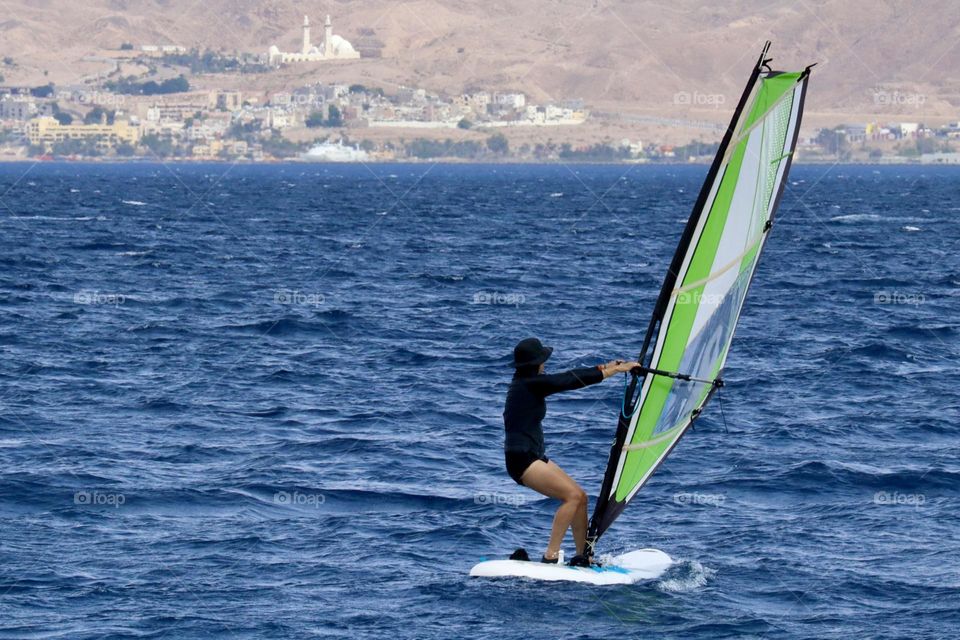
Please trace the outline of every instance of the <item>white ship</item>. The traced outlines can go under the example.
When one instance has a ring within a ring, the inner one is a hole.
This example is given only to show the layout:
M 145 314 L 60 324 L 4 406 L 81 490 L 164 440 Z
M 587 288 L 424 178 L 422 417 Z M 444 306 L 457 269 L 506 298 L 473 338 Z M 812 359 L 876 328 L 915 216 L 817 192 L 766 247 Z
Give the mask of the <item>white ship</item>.
M 308 161 L 329 162 L 363 162 L 369 160 L 369 154 L 365 151 L 359 148 L 359 144 L 352 147 L 342 144 L 342 140 L 335 143 L 331 142 L 320 143 L 314 146 L 306 152 L 301 155 L 301 159 Z

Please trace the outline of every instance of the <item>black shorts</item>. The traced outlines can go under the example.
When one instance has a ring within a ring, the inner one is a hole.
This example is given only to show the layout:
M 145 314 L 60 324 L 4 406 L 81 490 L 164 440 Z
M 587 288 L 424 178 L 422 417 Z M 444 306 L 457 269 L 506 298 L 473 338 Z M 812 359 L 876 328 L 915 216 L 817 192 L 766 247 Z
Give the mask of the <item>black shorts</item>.
M 505 451 L 506 469 L 511 478 L 518 484 L 523 484 L 521 480 L 524 473 L 530 465 L 536 460 L 540 460 L 546 463 L 550 460 L 544 455 L 540 455 L 530 452 L 523 452 Z

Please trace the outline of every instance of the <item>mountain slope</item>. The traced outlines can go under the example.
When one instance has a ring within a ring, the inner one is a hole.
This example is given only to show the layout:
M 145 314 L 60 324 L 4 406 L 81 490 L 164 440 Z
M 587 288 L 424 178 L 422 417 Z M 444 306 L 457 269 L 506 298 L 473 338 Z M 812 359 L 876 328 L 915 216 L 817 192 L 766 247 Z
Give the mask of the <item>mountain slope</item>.
M 787 1 L 735 0 L 719 6 L 699 0 L 650 1 L 546 0 L 469 2 L 462 0 L 311 2 L 235 0 L 35 0 L 8 3 L 8 18 L 0 23 L 0 55 L 13 57 L 16 66 L 0 68 L 7 82 L 72 82 L 103 69 L 103 63 L 83 59 L 126 42 L 137 44 L 175 44 L 260 52 L 273 43 L 288 51 L 297 48 L 303 14 L 311 16 L 314 42 L 322 39 L 322 16 L 332 14 L 336 33 L 355 41 L 361 28 L 374 29 L 385 45 L 383 58 L 336 65 L 292 68 L 268 78 L 243 80 L 265 88 L 294 79 L 351 79 L 386 86 L 404 84 L 453 93 L 473 87 L 523 90 L 539 101 L 582 98 L 595 109 L 705 118 L 728 112 L 764 39 L 773 39 L 774 66 L 797 68 L 809 62 L 819 62 L 808 108 L 812 114 L 844 114 L 958 119 L 960 104 L 960 8 L 954 0 L 931 0 L 920 5 L 894 0 L 805 0 Z

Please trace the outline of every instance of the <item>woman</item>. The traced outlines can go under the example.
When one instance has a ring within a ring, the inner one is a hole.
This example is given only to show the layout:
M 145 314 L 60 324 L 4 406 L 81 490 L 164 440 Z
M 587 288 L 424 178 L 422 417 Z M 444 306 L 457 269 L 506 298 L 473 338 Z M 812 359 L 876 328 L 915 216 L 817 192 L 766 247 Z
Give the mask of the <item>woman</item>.
M 638 366 L 637 362 L 612 361 L 606 364 L 548 375 L 544 374 L 544 365 L 554 349 L 544 346 L 537 338 L 527 338 L 518 343 L 514 350 L 513 366 L 516 370 L 508 391 L 504 412 L 505 440 L 504 448 L 507 471 L 517 483 L 562 502 L 556 513 L 549 542 L 542 559 L 543 563 L 557 563 L 561 544 L 567 530 L 572 525 L 577 554 L 569 563 L 575 566 L 589 566 L 591 561 L 586 549 L 587 519 L 587 493 L 555 463 L 546 457 L 541 423 L 546 413 L 545 398 L 554 393 L 577 389 L 600 382 L 615 373 L 626 372 Z M 511 558 L 524 560 L 528 559 L 526 552 L 519 548 Z

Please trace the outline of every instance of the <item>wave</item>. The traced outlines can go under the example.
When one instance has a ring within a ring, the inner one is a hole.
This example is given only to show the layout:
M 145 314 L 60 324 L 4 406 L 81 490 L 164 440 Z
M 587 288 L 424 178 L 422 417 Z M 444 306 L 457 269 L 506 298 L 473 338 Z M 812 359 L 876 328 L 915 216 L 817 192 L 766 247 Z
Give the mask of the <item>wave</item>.
M 684 593 L 696 590 L 706 586 L 709 580 L 715 575 L 716 571 L 695 560 L 681 560 L 672 565 L 667 571 L 656 583 L 656 588 L 664 592 L 679 593 Z
M 914 351 L 888 341 L 877 340 L 857 345 L 842 345 L 829 347 L 817 354 L 817 359 L 821 361 L 825 360 L 832 364 L 838 363 L 851 365 L 850 360 L 855 357 L 870 361 L 880 359 L 891 360 L 906 360 L 914 355 Z
M 388 361 L 395 365 L 419 365 L 437 362 L 443 358 L 441 356 L 431 355 L 402 347 L 393 350 Z
M 120 249 L 127 250 L 131 250 L 128 244 L 119 242 L 99 241 L 88 242 L 88 243 L 72 245 L 71 249 L 84 251 L 85 250 L 116 250 Z
M 286 414 L 289 410 L 289 408 L 284 406 L 275 406 L 263 409 L 243 411 L 218 410 L 218 413 L 240 415 L 244 416 L 264 418 L 267 417 L 276 417 Z
M 261 376 L 259 380 L 277 382 L 293 382 L 302 378 L 303 375 L 291 369 L 279 368 Z
M 930 338 L 935 339 L 946 338 L 950 338 L 956 335 L 960 329 L 957 325 L 933 324 L 919 324 L 915 325 L 898 325 L 889 327 L 884 331 L 889 335 L 905 338 Z
M 332 328 L 347 326 L 352 314 L 344 311 L 332 310 L 315 314 L 316 322 L 294 317 L 283 317 L 275 319 L 236 324 L 220 325 L 215 328 L 244 333 L 253 333 L 264 336 L 279 337 L 305 334 L 310 335 L 322 335 L 329 336 Z
M 355 513 L 358 508 L 381 512 L 434 511 L 447 512 L 459 506 L 476 504 L 475 498 L 459 498 L 412 492 L 330 488 L 292 483 L 278 482 L 274 484 L 256 484 L 244 485 L 232 490 L 264 505 L 268 505 L 278 510 L 310 511 L 322 513 L 340 512 Z
M 37 220 L 60 221 L 88 221 L 95 220 L 102 221 L 107 219 L 102 216 L 57 216 L 33 215 L 31 216 L 8 216 L 9 219 L 20 220 Z
M 922 467 L 908 469 L 886 470 L 862 464 L 844 463 L 833 461 L 805 461 L 772 475 L 776 482 L 766 481 L 772 486 L 801 488 L 806 491 L 822 491 L 837 483 L 861 487 L 868 489 L 887 489 L 901 491 L 940 488 L 960 488 L 960 471 Z
M 157 462 L 183 464 L 202 462 L 214 462 L 222 458 L 230 448 L 226 446 L 211 446 L 191 443 L 175 446 L 166 445 L 161 449 L 145 454 L 145 457 Z
M 146 322 L 146 323 L 130 326 L 125 330 L 135 334 L 156 335 L 171 339 L 184 333 L 182 328 L 175 325 L 169 325 L 159 322 Z
M 846 215 L 835 216 L 830 218 L 830 221 L 835 222 L 847 223 L 866 222 L 872 222 L 882 220 L 881 216 L 877 214 L 844 214 Z
M 419 278 L 441 283 L 455 283 L 463 281 L 466 277 L 464 275 L 454 274 L 437 274 L 423 273 L 418 275 Z
M 49 262 L 45 260 L 21 254 L 15 254 L 11 251 L 11 257 L 0 256 L 0 266 L 4 266 L 15 267 L 19 269 L 36 268 L 49 268 Z
M 353 455 L 370 454 L 380 454 L 390 449 L 397 449 L 401 447 L 401 443 L 386 437 L 381 438 L 373 437 L 358 437 L 343 435 L 337 435 L 310 442 L 297 442 L 296 446 L 300 448 L 305 455 L 314 450 L 325 457 L 335 454 L 349 453 Z M 277 444 L 281 447 L 287 447 L 291 443 L 284 441 Z
M 194 410 L 192 406 L 179 403 L 171 399 L 161 397 L 161 398 L 142 399 L 138 401 L 133 405 L 140 409 L 146 411 L 162 413 L 185 412 Z

